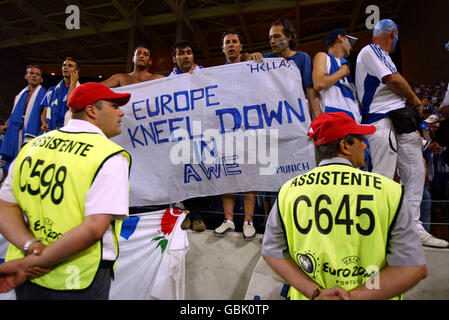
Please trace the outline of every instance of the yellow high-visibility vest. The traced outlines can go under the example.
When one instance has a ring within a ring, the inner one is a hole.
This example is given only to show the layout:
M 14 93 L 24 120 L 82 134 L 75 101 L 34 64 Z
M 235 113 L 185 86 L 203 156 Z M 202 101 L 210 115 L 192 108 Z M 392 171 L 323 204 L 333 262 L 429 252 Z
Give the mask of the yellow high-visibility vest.
M 324 289 L 338 286 L 346 290 L 351 290 L 365 283 L 375 289 L 378 279 L 374 277 L 386 264 L 385 257 L 390 227 L 400 207 L 403 195 L 401 186 L 392 180 L 380 175 L 362 171 L 345 164 L 332 164 L 317 167 L 305 174 L 295 177 L 283 185 L 279 192 L 278 199 L 279 212 L 286 234 L 290 256 L 301 268 L 309 276 Z M 308 299 L 291 285 L 289 293 L 290 299 Z
M 18 204 L 29 222 L 29 228 L 36 238 L 40 238 L 47 247 L 66 233 L 83 222 L 86 196 L 99 170 L 105 161 L 116 154 L 121 154 L 131 163 L 130 155 L 120 146 L 98 133 L 69 133 L 55 130 L 36 138 L 26 144 L 18 154 L 14 168 L 13 191 Z M 90 285 L 98 269 L 102 255 L 102 240 L 59 264 L 49 274 L 30 280 L 36 284 L 50 289 L 59 290 L 84 289 Z M 12 245 L 8 249 L 6 260 L 11 260 L 23 257 L 22 250 Z M 117 221 L 112 224 L 115 241 L 115 246 L 118 254 L 118 237 L 121 227 L 121 221 Z

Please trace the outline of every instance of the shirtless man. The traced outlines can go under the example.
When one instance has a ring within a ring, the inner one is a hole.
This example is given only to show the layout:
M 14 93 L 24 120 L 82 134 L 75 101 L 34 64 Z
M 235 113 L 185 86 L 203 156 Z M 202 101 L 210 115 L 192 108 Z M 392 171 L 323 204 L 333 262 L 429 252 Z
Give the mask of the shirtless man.
M 122 73 L 113 75 L 100 83 L 110 88 L 129 85 L 141 82 L 162 78 L 165 76 L 158 74 L 151 74 L 148 70 L 152 62 L 151 57 L 151 53 L 149 49 L 143 45 L 138 45 L 134 51 L 134 54 L 132 60 L 134 64 L 134 71 L 126 74 Z

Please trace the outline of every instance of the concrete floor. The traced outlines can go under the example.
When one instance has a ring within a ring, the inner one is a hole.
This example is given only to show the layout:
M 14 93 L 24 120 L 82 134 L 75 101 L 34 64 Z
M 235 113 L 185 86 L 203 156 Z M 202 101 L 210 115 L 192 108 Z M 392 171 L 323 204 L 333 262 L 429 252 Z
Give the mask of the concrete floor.
M 213 231 L 209 230 L 199 233 L 189 230 L 187 232 L 190 245 L 190 249 L 186 257 L 186 286 L 185 299 L 192 300 L 202 300 L 206 299 L 219 300 L 233 300 L 252 299 L 246 295 L 256 264 L 258 268 L 253 281 L 260 279 L 271 281 L 269 287 L 276 293 L 268 293 L 264 298 L 283 299 L 277 294 L 282 286 L 281 282 L 270 279 L 272 275 L 279 279 L 265 263 L 259 262 L 263 235 L 258 233 L 255 240 L 249 241 L 244 240 L 242 234 L 237 232 L 231 232 L 222 238 L 214 236 Z M 449 299 L 449 249 L 437 249 L 424 247 L 427 260 L 428 276 L 417 285 L 404 295 L 405 299 L 417 300 L 426 299 L 436 300 L 443 299 Z M 255 287 L 253 282 L 251 288 Z

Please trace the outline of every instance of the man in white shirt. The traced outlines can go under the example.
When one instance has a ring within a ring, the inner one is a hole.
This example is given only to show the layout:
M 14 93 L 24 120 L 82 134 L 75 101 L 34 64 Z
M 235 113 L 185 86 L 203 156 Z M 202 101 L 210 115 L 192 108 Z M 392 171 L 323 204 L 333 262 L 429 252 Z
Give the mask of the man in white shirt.
M 118 242 L 117 235 L 120 231 L 120 225 L 117 221 L 128 217 L 128 179 L 130 156 L 125 150 L 108 139 L 121 133 L 121 119 L 124 113 L 119 107 L 129 102 L 130 94 L 116 94 L 100 83 L 86 83 L 76 88 L 71 95 L 67 104 L 72 108 L 73 117 L 65 127 L 48 133 L 29 142 L 11 165 L 10 173 L 0 191 L 0 231 L 6 239 L 12 243 L 7 255 L 7 262 L 0 266 L 0 292 L 16 288 L 17 299 L 108 299 L 114 264 L 118 256 Z M 23 276 L 29 267 L 53 268 L 49 273 L 26 282 Z M 78 270 L 78 281 L 70 281 L 69 276 L 73 270 Z
M 398 128 L 394 128 L 391 116 L 401 109 L 409 113 L 411 109 L 417 110 L 422 107 L 422 103 L 405 79 L 399 74 L 389 54 L 394 51 L 398 38 L 398 26 L 391 20 L 385 19 L 378 22 L 373 29 L 373 43 L 364 47 L 358 55 L 356 69 L 356 85 L 357 95 L 362 107 L 362 122 L 376 126 L 376 132 L 372 135 L 366 137 L 370 147 L 373 168 L 373 172 L 381 174 L 393 180 L 397 167 L 401 181 L 404 186 L 406 198 L 410 200 L 411 211 L 423 244 L 428 246 L 441 247 L 449 246 L 448 242 L 436 238 L 426 232 L 419 220 L 420 214 L 420 205 L 423 193 L 425 174 L 424 164 L 421 149 L 421 137 L 413 126 L 404 132 L 397 132 Z M 407 118 L 403 117 L 399 122 L 403 124 L 407 123 Z M 410 110 L 406 105 L 406 101 L 410 106 Z

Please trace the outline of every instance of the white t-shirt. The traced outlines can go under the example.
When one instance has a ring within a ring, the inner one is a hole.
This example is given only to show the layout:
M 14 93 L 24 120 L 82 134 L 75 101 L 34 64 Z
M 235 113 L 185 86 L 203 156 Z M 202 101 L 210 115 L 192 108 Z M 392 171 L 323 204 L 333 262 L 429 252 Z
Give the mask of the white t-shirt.
M 112 214 L 114 220 L 126 219 L 128 216 L 129 197 L 128 196 L 128 161 L 124 156 L 117 154 L 104 162 L 87 194 L 85 204 L 85 216 L 97 214 Z M 87 121 L 71 119 L 66 126 L 59 130 L 67 132 L 95 132 L 104 135 L 100 129 Z M 0 189 L 0 199 L 13 203 L 17 203 L 12 187 L 13 176 L 15 160 L 11 164 L 8 173 L 8 175 Z M 112 230 L 110 225 L 103 238 L 103 260 L 115 260 L 116 253 Z
M 390 111 L 405 107 L 406 99 L 391 91 L 381 80 L 386 76 L 398 72 L 395 65 L 391 59 L 388 53 L 384 51 L 381 47 L 375 44 L 371 44 L 364 47 L 360 52 L 357 58 L 355 79 L 357 95 L 362 107 L 363 123 L 372 123 L 386 117 Z

